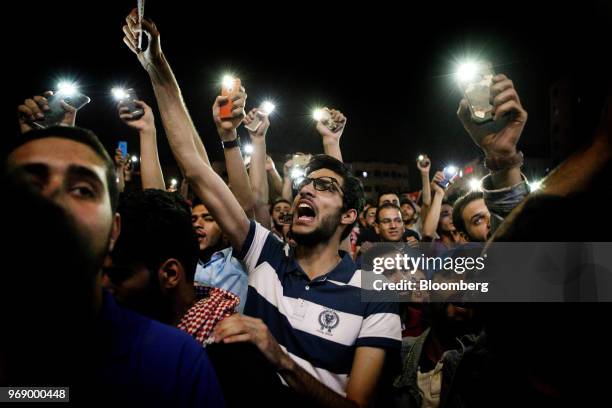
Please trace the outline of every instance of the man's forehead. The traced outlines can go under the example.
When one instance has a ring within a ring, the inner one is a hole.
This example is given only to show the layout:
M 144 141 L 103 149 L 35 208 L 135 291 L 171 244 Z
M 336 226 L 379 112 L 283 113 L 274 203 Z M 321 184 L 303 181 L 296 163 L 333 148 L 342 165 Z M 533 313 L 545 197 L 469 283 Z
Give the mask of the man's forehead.
M 342 176 L 333 171 L 329 169 L 321 168 L 323 169 L 318 169 L 308 174 L 308 177 L 312 178 L 327 177 L 331 177 L 335 178 L 342 186 L 344 180 Z
M 398 209 L 394 208 L 385 208 L 380 211 L 380 215 L 381 217 L 388 216 L 396 216 L 400 217 L 401 215 L 400 211 Z
M 488 208 L 486 206 L 484 199 L 480 198 L 472 201 L 466 205 L 464 212 L 474 213 L 479 212 L 488 212 Z
M 104 162 L 94 150 L 85 144 L 75 141 L 63 138 L 49 137 L 30 141 L 16 148 L 9 156 L 9 164 L 20 167 L 29 164 L 42 164 L 54 170 L 60 171 L 64 171 L 70 167 L 75 166 L 85 167 L 98 174 L 102 181 L 104 181 L 105 167 Z
M 205 205 L 200 203 L 198 204 L 192 208 L 192 214 L 208 214 L 209 212 Z

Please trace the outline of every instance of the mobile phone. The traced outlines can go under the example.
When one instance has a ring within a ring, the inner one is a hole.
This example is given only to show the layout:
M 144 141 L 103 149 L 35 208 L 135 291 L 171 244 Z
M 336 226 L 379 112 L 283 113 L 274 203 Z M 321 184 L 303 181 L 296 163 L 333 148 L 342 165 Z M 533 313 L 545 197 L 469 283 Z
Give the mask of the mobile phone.
M 144 110 L 136 105 L 136 100 L 138 100 L 138 97 L 134 89 L 130 88 L 130 89 L 125 90 L 124 95 L 118 102 L 129 109 L 129 113 L 133 116 L 130 120 L 136 120 L 141 118 L 144 114 Z
M 307 154 L 297 153 L 299 154 L 294 154 L 292 159 L 293 161 L 293 167 L 305 168 L 310 161 L 311 161 L 312 156 L 311 154 Z
M 119 141 L 118 146 L 118 147 L 121 151 L 123 158 L 129 160 L 128 155 L 128 146 L 127 141 Z
M 29 122 L 36 127 L 43 129 L 55 125 L 59 125 L 62 121 L 66 112 L 65 111 L 61 104 L 62 99 L 67 104 L 77 110 L 77 111 L 90 102 L 91 99 L 85 95 L 77 92 L 70 95 L 64 95 L 59 92 L 47 97 L 49 110 L 44 113 L 45 118 Z
M 239 91 L 241 86 L 241 79 L 234 78 L 229 81 L 224 81 L 221 92 L 221 96 L 230 96 L 235 93 Z M 220 106 L 220 119 L 228 119 L 232 117 L 233 104 L 230 98 L 224 105 Z
M 493 107 L 490 101 L 490 89 L 493 77 L 495 75 L 491 63 L 484 61 L 477 61 L 474 67 L 474 73 L 469 79 L 459 80 L 459 84 L 468 103 L 470 112 L 471 120 L 476 123 L 483 123 L 491 121 L 493 117 L 492 111 Z
M 317 111 L 318 120 L 322 123 L 329 129 L 334 132 L 338 130 L 339 130 L 342 125 L 336 122 L 335 122 L 331 119 L 331 115 L 327 109 L 319 109 L 321 110 Z
M 444 179 L 440 182 L 436 183 L 440 186 L 445 189 L 452 183 L 454 179 L 457 175 L 457 168 L 453 166 L 448 166 L 443 169 L 444 177 Z
M 274 109 L 274 105 L 268 102 L 263 102 L 257 109 L 257 113 L 253 121 L 248 125 L 244 127 L 252 132 L 258 131 L 256 130 L 262 125 L 263 121 L 260 115 L 264 114 L 265 115 L 269 115 Z

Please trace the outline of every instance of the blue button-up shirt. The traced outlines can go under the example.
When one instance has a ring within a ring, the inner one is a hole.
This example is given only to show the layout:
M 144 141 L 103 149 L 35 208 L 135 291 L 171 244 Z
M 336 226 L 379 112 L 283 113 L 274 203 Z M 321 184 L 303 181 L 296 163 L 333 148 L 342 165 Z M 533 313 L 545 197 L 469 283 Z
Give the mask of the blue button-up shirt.
M 194 279 L 196 283 L 226 290 L 234 294 L 240 298 L 240 302 L 236 310 L 242 314 L 246 301 L 248 289 L 248 276 L 239 260 L 232 256 L 233 249 L 230 247 L 218 252 L 215 252 L 207 263 L 198 263 Z

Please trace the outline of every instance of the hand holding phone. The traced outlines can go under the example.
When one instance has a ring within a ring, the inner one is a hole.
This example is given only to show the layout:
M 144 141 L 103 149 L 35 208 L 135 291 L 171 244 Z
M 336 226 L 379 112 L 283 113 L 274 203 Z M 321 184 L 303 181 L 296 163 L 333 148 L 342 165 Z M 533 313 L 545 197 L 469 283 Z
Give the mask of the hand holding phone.
M 465 66 L 462 73 L 458 77 L 458 82 L 469 105 L 471 120 L 476 123 L 484 123 L 493 120 L 493 107 L 490 101 L 491 95 L 491 87 L 494 75 L 495 75 L 491 63 L 484 61 L 478 61 Z
M 90 102 L 90 97 L 76 91 L 70 93 L 58 92 L 50 95 L 46 98 L 47 100 L 49 109 L 44 112 L 44 119 L 30 121 L 30 124 L 35 127 L 42 129 L 52 126 L 63 124 L 67 114 L 74 113 Z
M 121 107 L 125 107 L 130 111 L 126 113 L 128 113 L 132 116 L 130 120 L 137 120 L 141 118 L 144 114 L 144 110 L 138 106 L 136 102 L 139 99 L 134 89 L 130 88 L 131 89 L 123 90 L 117 89 L 113 90 L 115 94 L 116 99 L 118 100 Z
M 226 103 L 220 106 L 219 117 L 222 119 L 228 119 L 232 118 L 233 103 L 231 98 L 235 93 L 239 92 L 241 85 L 241 80 L 237 78 L 229 77 L 224 77 L 221 92 L 221 96 L 225 96 L 229 98 Z

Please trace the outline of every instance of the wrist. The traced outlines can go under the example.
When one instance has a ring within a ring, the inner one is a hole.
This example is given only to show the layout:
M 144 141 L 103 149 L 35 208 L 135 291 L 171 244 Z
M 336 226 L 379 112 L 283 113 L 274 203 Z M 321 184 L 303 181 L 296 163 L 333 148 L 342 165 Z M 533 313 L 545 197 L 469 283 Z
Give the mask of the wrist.
M 295 362 L 286 353 L 282 352 L 280 353 L 282 353 L 279 359 L 279 361 L 277 365 L 277 369 L 280 374 L 285 373 L 290 373 L 294 371 L 295 369 Z
M 228 130 L 222 128 L 218 128 L 217 130 L 222 142 L 227 142 L 232 141 L 237 139 L 237 133 L 236 129 Z
M 508 152 L 500 153 L 496 153 L 490 152 L 485 155 L 485 167 L 492 173 L 501 171 L 508 170 L 515 168 L 520 168 L 523 164 L 524 161 L 523 152 L 514 150 L 514 153 Z
M 257 136 L 255 137 L 251 136 L 251 143 L 252 145 L 265 146 L 265 145 L 266 144 L 265 137 Z
M 329 136 L 323 136 L 322 141 L 324 145 L 339 145 L 339 138 L 337 138 Z

